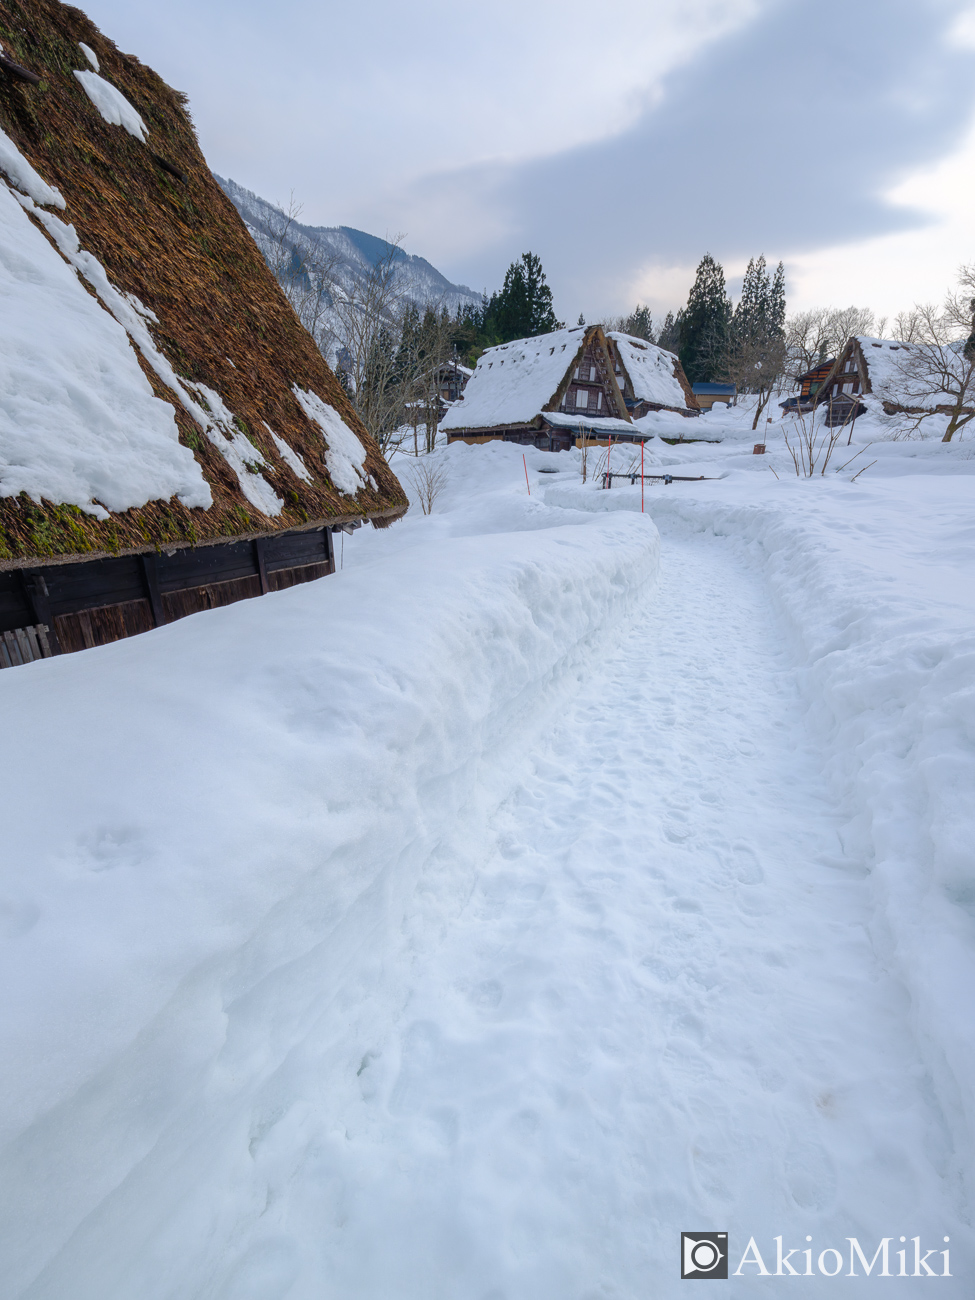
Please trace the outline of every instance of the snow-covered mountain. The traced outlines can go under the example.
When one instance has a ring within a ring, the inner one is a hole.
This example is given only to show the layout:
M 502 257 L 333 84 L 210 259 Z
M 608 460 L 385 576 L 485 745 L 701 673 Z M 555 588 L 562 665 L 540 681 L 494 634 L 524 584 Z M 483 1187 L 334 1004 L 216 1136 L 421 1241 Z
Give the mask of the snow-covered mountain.
M 267 259 L 270 246 L 279 256 L 282 245 L 304 262 L 315 249 L 338 259 L 337 273 L 340 280 L 363 278 L 390 250 L 390 243 L 376 236 L 346 226 L 326 227 L 305 225 L 288 217 L 280 208 L 234 182 L 214 174 L 217 181 L 236 208 Z M 466 303 L 480 303 L 482 295 L 467 286 L 452 283 L 423 257 L 397 249 L 394 259 L 396 275 L 404 294 L 421 306 L 445 304 L 451 313 Z

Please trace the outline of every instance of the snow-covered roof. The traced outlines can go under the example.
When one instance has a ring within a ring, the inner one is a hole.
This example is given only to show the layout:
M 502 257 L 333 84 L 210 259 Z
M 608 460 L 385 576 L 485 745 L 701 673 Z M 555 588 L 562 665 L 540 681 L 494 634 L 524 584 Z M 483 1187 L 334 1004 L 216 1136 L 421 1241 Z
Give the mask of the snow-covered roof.
M 615 342 L 622 363 L 633 386 L 634 396 L 638 402 L 644 401 L 679 409 L 687 409 L 686 393 L 676 375 L 677 359 L 674 354 L 638 338 L 612 330 L 606 336 Z
M 254 245 L 207 169 L 182 101 L 156 74 L 117 50 L 81 13 L 46 1 L 32 9 L 32 34 L 11 28 L 3 43 L 48 88 L 30 98 L 30 118 L 0 113 L 0 569 L 76 557 L 266 534 L 327 520 L 402 511 L 407 501 L 310 337 L 301 327 Z M 192 202 L 197 239 L 187 236 L 182 193 Z M 214 293 L 228 266 L 233 268 L 234 295 Z M 93 173 L 85 160 L 92 149 L 105 165 Z
M 947 392 L 939 391 L 942 381 L 938 378 L 934 355 L 937 350 L 922 344 L 857 336 L 856 340 L 865 362 L 870 395 L 893 404 L 918 409 L 933 409 L 950 403 L 954 400 Z
M 149 500 L 177 497 L 188 506 L 211 506 L 213 497 L 191 449 L 181 444 L 173 407 L 154 395 L 123 327 L 84 286 L 77 274 L 28 216 L 26 209 L 37 212 L 31 198 L 0 180 L 0 295 L 5 305 L 0 317 L 0 498 L 27 496 L 76 506 L 105 520 L 109 511 L 144 506 Z M 0 130 L 0 170 L 18 177 L 25 190 L 36 172 Z M 42 199 L 56 192 L 41 184 L 29 185 Z
M 898 339 L 874 338 L 858 335 L 857 340 L 867 368 L 866 378 L 871 394 L 883 402 L 892 402 L 900 406 L 936 407 L 940 399 L 929 390 L 938 383 L 925 365 L 927 348 L 918 343 L 901 343 Z M 949 400 L 945 393 L 943 400 Z
M 583 344 L 586 334 L 586 327 L 574 327 L 553 332 L 529 339 L 514 341 L 486 350 L 479 359 L 461 400 L 452 405 L 439 426 L 445 430 L 492 427 L 504 424 L 522 424 L 531 422 L 551 400 Z
M 572 415 L 562 412 L 548 411 L 544 413 L 545 420 L 553 426 L 578 431 L 581 427 L 588 432 L 605 433 L 621 433 L 632 434 L 636 431 L 634 424 L 616 417 L 591 417 L 587 415 Z

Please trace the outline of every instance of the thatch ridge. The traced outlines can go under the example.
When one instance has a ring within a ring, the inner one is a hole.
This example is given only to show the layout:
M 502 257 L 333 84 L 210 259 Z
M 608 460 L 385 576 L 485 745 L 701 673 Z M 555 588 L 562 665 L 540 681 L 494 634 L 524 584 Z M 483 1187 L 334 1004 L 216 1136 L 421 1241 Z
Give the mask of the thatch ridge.
M 194 452 L 213 493 L 213 507 L 188 509 L 174 498 L 113 514 L 103 523 L 73 505 L 0 497 L 0 567 L 37 559 L 121 552 L 246 536 L 356 517 L 389 517 L 406 509 L 406 496 L 307 332 L 303 329 L 232 205 L 213 178 L 198 145 L 184 97 L 132 55 L 123 54 L 80 10 L 51 0 L 0 0 L 0 43 L 9 57 L 42 77 L 37 88 L 0 72 L 0 124 L 31 164 L 68 201 L 63 219 L 75 225 L 82 247 L 96 255 L 117 288 L 134 295 L 159 318 L 152 336 L 179 376 L 215 389 L 271 467 L 263 475 L 286 504 L 280 517 L 268 518 L 245 499 L 233 470 L 146 366 L 142 365 L 156 394 L 174 406 L 181 439 Z M 364 488 L 354 499 L 339 493 L 328 477 L 320 431 L 308 421 L 291 391 L 293 383 L 313 391 L 342 415 L 367 448 L 365 468 L 379 489 Z M 104 121 L 72 74 L 90 67 L 77 43 L 93 48 L 104 76 L 130 100 L 149 128 L 146 144 Z M 302 457 L 314 481 L 302 482 L 285 463 L 264 427 L 264 420 Z

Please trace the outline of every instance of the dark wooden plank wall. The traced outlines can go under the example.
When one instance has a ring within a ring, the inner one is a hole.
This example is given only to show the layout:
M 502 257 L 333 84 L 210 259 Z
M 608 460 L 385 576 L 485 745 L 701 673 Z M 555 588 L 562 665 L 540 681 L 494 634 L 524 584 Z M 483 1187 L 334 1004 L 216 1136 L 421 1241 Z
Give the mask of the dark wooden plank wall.
M 284 533 L 253 540 L 182 549 L 171 553 L 148 553 L 0 573 L 0 633 L 42 624 L 52 629 L 59 650 L 70 652 L 121 639 L 202 610 L 221 606 L 316 579 L 334 571 L 334 552 L 329 529 Z

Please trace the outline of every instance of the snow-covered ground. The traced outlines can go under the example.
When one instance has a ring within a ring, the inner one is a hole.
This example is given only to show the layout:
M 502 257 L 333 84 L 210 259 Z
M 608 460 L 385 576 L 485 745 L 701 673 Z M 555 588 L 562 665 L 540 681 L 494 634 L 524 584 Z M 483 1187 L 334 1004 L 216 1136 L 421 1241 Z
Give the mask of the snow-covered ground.
M 733 1273 L 751 1237 L 773 1275 L 778 1236 L 804 1283 L 762 1276 L 753 1261 L 724 1287 L 739 1300 L 781 1288 L 971 1295 L 975 953 L 975 689 L 975 535 L 971 446 L 886 441 L 843 472 L 798 481 L 776 431 L 760 457 L 742 410 L 674 423 L 720 444 L 648 445 L 647 468 L 709 479 L 646 487 L 581 485 L 576 454 L 528 453 L 529 498 L 520 450 L 496 444 L 438 452 L 450 478 L 431 515 L 344 539 L 343 571 L 333 578 L 185 620 L 128 642 L 0 673 L 5 844 L 0 1073 L 0 1292 L 47 1300 L 390 1300 L 583 1300 L 679 1296 L 679 1231 L 728 1230 Z M 870 1257 L 888 1237 L 890 1274 L 915 1272 L 914 1237 L 938 1275 L 950 1248 L 951 1278 L 829 1278 L 838 1248 L 848 1274 L 852 1236 Z

